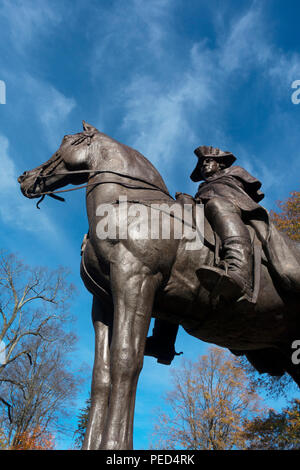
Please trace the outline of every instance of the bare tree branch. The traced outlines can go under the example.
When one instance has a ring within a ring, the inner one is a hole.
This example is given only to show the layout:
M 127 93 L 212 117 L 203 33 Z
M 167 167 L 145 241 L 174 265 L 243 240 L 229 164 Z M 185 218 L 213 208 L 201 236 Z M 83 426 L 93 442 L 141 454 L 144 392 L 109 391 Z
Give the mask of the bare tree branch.
M 14 255 L 0 254 L 0 338 L 5 342 L 6 356 L 5 364 L 0 364 L 0 382 L 2 390 L 0 400 L 7 409 L 8 414 L 6 418 L 0 415 L 1 427 L 5 432 L 6 440 L 10 446 L 17 442 L 20 434 L 37 426 L 42 430 L 55 425 L 59 413 L 65 412 L 66 406 L 75 394 L 79 380 L 68 368 L 67 354 L 71 351 L 75 341 L 75 335 L 64 330 L 64 326 L 70 319 L 67 302 L 71 297 L 74 287 L 66 282 L 66 272 L 62 269 L 50 272 L 45 268 L 30 268 L 22 264 Z

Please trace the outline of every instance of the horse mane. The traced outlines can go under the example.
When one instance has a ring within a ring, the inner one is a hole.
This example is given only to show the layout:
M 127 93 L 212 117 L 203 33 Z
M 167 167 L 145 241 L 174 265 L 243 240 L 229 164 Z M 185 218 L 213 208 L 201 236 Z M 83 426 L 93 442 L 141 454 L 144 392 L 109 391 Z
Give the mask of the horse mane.
M 149 177 L 154 181 L 155 180 L 156 184 L 160 186 L 164 191 L 169 192 L 167 187 L 162 177 L 159 172 L 151 162 L 142 154 L 137 150 L 127 145 L 120 142 L 104 133 L 101 132 L 94 128 L 89 130 L 85 130 L 78 134 L 73 135 L 74 139 L 71 143 L 72 146 L 76 146 L 86 141 L 87 145 L 95 144 L 96 146 L 100 142 L 94 139 L 98 137 L 108 139 L 112 143 L 122 148 L 132 161 L 137 161 L 142 162 L 145 167 L 147 166 L 150 171 Z

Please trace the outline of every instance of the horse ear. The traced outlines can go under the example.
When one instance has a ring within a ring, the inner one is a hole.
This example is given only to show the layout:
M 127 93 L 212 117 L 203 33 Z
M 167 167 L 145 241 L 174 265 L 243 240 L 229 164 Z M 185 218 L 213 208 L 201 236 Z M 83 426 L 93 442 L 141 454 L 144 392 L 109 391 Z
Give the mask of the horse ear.
M 89 124 L 83 120 L 82 122 L 83 126 L 83 130 L 86 131 L 90 131 L 99 132 L 98 129 L 97 129 L 93 126 Z

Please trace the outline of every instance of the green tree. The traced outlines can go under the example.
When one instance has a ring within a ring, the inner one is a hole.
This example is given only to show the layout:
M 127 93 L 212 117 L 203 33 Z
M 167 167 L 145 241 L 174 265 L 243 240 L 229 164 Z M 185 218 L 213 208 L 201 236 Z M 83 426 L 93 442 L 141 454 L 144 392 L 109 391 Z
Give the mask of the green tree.
M 270 409 L 264 412 L 263 416 L 257 416 L 250 420 L 246 420 L 245 423 L 244 437 L 247 443 L 247 448 L 253 450 L 300 450 L 300 399 L 294 399 L 290 402 L 288 407 L 284 408 L 281 412 L 277 412 L 272 409 Z
M 259 398 L 254 389 L 250 387 L 246 373 L 241 369 L 237 360 L 233 355 L 219 348 L 211 347 L 206 355 L 201 356 L 196 363 L 183 361 L 181 368 L 173 371 L 173 389 L 164 397 L 169 411 L 165 413 L 158 409 L 157 420 L 153 435 L 153 447 L 160 449 L 197 449 L 220 450 L 245 447 L 245 441 L 243 437 L 243 422 L 245 418 L 258 411 Z
M 88 398 L 85 403 L 87 405 L 81 409 L 80 408 L 80 412 L 78 416 L 78 423 L 77 428 L 74 434 L 75 440 L 75 444 L 76 448 L 81 448 L 83 443 L 84 438 L 87 426 L 88 420 L 91 404 L 91 398 Z

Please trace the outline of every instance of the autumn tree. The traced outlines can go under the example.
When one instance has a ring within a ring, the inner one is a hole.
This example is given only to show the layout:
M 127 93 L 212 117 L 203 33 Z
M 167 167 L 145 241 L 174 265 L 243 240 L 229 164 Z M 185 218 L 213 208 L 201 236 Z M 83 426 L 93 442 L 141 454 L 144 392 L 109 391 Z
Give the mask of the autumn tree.
M 29 431 L 25 431 L 19 435 L 14 445 L 11 446 L 11 450 L 54 450 L 55 445 L 53 436 L 48 432 L 44 430 L 39 426 L 36 426 L 35 428 Z
M 249 383 L 246 373 L 241 369 L 235 357 L 227 351 L 212 346 L 206 355 L 200 356 L 197 362 L 183 361 L 181 369 L 174 369 L 172 376 L 173 388 L 165 397 L 166 404 L 169 411 L 165 413 L 159 410 L 153 436 L 154 440 L 154 448 L 163 449 L 187 449 L 228 450 L 234 448 L 245 448 L 245 442 L 242 436 L 244 418 L 258 411 L 259 398 Z
M 262 415 L 256 416 L 251 420 L 245 420 L 244 436 L 248 449 L 253 450 L 300 450 L 300 399 L 294 399 L 290 401 L 289 405 L 280 412 L 277 412 L 272 409 L 266 410 Z
M 0 424 L 0 450 L 4 450 L 7 446 L 7 442 L 5 434 Z
M 20 442 L 21 436 L 30 436 L 43 428 L 44 433 L 58 425 L 59 417 L 69 407 L 77 389 L 79 378 L 71 371 L 68 356 L 75 346 L 76 338 L 70 329 L 72 318 L 69 311 L 68 302 L 75 288 L 67 282 L 67 273 L 62 269 L 50 271 L 45 268 L 29 268 L 14 256 L 2 254 L 0 260 L 0 335 L 4 348 L 5 358 L 0 365 L 0 427 L 5 434 L 6 448 L 14 448 Z
M 300 192 L 295 191 L 290 193 L 290 197 L 283 201 L 278 201 L 277 204 L 282 211 L 278 213 L 274 211 L 270 211 L 270 216 L 271 220 L 280 231 L 286 234 L 289 238 L 293 240 L 300 241 Z
M 24 357 L 12 364 L 8 374 L 6 370 L 2 380 L 3 387 L 2 391 L 9 406 L 9 411 L 5 415 L 4 429 L 5 429 L 9 447 L 14 448 L 20 442 L 20 436 L 29 435 L 38 429 L 43 429 L 43 435 L 47 432 L 60 432 L 60 422 L 64 417 L 64 422 L 68 417 L 71 406 L 81 379 L 72 372 L 67 356 L 73 347 L 73 340 L 64 334 L 61 339 L 51 343 L 43 342 L 41 338 L 34 339 L 35 344 L 30 344 L 32 357 L 31 363 Z M 66 431 L 64 424 L 63 435 Z

